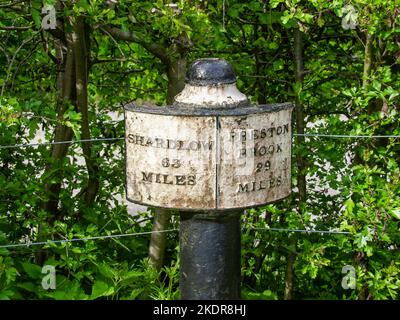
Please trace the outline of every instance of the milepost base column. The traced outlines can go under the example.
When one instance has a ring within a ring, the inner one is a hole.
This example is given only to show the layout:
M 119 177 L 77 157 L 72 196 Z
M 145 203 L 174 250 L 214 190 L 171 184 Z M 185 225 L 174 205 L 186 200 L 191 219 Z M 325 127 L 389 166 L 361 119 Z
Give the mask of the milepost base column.
M 236 210 L 234 211 L 226 211 L 222 213 L 212 212 L 195 213 L 185 212 L 180 212 L 180 283 L 181 299 L 186 300 L 227 300 L 240 299 L 241 243 L 240 216 L 242 211 Z

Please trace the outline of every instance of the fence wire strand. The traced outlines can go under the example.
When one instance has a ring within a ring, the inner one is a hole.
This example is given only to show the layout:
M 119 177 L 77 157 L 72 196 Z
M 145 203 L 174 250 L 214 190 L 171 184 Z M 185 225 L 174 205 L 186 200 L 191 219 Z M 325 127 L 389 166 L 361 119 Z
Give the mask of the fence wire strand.
M 60 240 L 52 240 L 28 243 L 19 243 L 0 245 L 0 248 L 6 249 L 6 248 L 29 247 L 33 246 L 46 245 L 60 243 L 68 243 L 92 240 L 100 240 L 104 239 L 128 237 L 146 235 L 154 233 L 166 233 L 179 231 L 177 229 L 170 229 L 166 230 L 144 232 L 110 235 L 68 239 Z M 124 137 L 118 137 L 114 138 L 102 138 L 90 139 L 74 140 L 53 142 L 31 143 L 27 144 L 5 145 L 0 145 L 0 149 L 21 148 L 28 147 L 63 144 L 74 144 L 84 142 L 95 142 L 99 141 L 103 142 L 112 141 L 119 141 L 124 139 Z M 400 138 L 400 135 L 352 135 L 330 134 L 309 133 L 299 134 L 295 133 L 291 136 L 317 137 L 330 138 L 345 138 L 362 139 L 367 138 L 371 139 L 388 138 Z M 294 232 L 301 233 L 333 234 L 350 235 L 350 232 L 339 231 L 319 230 L 293 229 L 281 228 L 249 228 L 258 231 Z
M 123 140 L 125 137 L 117 137 L 115 138 L 101 138 L 91 139 L 73 140 L 53 142 L 30 143 L 28 144 L 4 145 L 0 145 L 0 149 L 20 148 L 29 147 L 50 145 L 65 144 L 74 144 L 84 142 L 93 142 L 102 141 L 102 142 Z M 329 134 L 309 133 L 299 134 L 295 133 L 291 136 L 315 137 L 330 138 L 339 138 L 362 139 L 369 139 L 390 138 L 400 138 L 400 135 L 355 135 L 333 134 Z
M 10 244 L 4 245 L 0 245 L 0 248 L 7 248 L 24 247 L 28 247 L 42 245 L 46 245 L 60 243 L 68 243 L 84 241 L 93 240 L 98 240 L 116 238 L 128 237 L 146 235 L 156 233 L 166 233 L 178 231 L 178 229 L 169 229 L 165 230 L 153 231 L 133 233 L 120 234 L 100 236 L 96 236 L 83 238 L 78 238 L 58 240 L 51 240 L 38 242 Z
M 343 231 L 339 231 L 319 230 L 314 230 L 300 229 L 296 229 L 276 228 L 251 228 L 252 230 L 269 231 L 288 232 L 308 233 L 312 233 L 329 234 L 344 234 L 348 235 L 352 233 L 350 232 Z
M 116 141 L 124 139 L 123 137 L 120 137 L 116 138 L 100 138 L 92 139 L 72 140 L 64 141 L 52 142 L 32 143 L 26 144 L 6 145 L 0 145 L 0 149 L 19 148 L 21 148 L 35 146 L 55 145 L 62 144 L 74 144 L 84 142 L 108 141 Z
M 316 134 L 310 133 L 306 133 L 302 134 L 293 134 L 293 136 L 315 137 L 335 138 L 349 138 L 360 139 L 369 138 L 373 139 L 386 138 L 400 138 L 400 135 L 354 135 L 334 134 L 324 134 L 314 133 Z
M 131 233 L 110 235 L 79 238 L 67 239 L 56 240 L 52 240 L 37 242 L 15 243 L 0 245 L 0 249 L 15 248 L 23 247 L 28 248 L 34 246 L 47 245 L 61 243 L 69 243 L 85 241 L 92 240 L 99 240 L 117 238 L 129 237 L 147 235 L 155 233 L 167 233 L 176 232 L 180 229 L 168 229 L 166 230 Z M 330 234 L 339 234 L 348 235 L 352 233 L 348 232 L 335 231 L 323 230 L 313 230 L 297 229 L 275 228 L 248 228 L 247 230 L 266 231 L 289 232 L 309 233 Z

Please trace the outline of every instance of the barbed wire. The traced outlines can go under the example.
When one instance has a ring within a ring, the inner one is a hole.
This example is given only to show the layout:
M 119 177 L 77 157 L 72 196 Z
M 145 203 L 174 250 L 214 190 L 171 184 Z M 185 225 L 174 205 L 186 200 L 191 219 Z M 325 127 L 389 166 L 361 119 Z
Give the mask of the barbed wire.
M 23 247 L 29 247 L 43 245 L 47 245 L 61 243 L 68 243 L 85 241 L 92 240 L 99 240 L 115 238 L 119 238 L 137 236 L 147 235 L 155 233 L 165 233 L 176 232 L 180 229 L 169 229 L 165 230 L 154 231 L 131 233 L 110 235 L 98 236 L 79 238 L 56 240 L 50 240 L 38 242 L 15 243 L 0 245 L 0 249 L 14 248 Z M 348 235 L 352 233 L 348 232 L 335 231 L 323 230 L 314 230 L 298 229 L 276 228 L 249 228 L 241 231 L 250 230 L 286 232 L 311 233 L 330 234 L 343 234 Z
M 50 145 L 65 144 L 74 144 L 84 142 L 110 141 L 116 141 L 123 140 L 125 137 L 118 137 L 114 138 L 100 138 L 92 139 L 72 140 L 52 142 L 31 143 L 27 144 L 5 145 L 0 145 L 0 149 L 19 148 L 29 147 Z M 295 133 L 291 136 L 315 137 L 334 138 L 344 138 L 363 139 L 368 138 L 372 139 L 387 138 L 400 138 L 400 135 L 355 135 L 333 134 L 306 133 L 302 134 Z

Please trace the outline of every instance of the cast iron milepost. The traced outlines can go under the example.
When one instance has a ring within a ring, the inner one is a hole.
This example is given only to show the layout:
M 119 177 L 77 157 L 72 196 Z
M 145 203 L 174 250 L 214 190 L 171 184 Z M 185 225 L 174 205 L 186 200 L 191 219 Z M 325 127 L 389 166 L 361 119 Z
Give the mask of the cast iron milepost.
M 180 210 L 180 287 L 182 299 L 240 299 L 240 216 L 243 208 L 259 206 L 287 197 L 291 191 L 290 177 L 291 143 L 291 119 L 292 105 L 288 103 L 269 105 L 252 105 L 244 94 L 236 88 L 236 77 L 230 64 L 222 59 L 201 59 L 194 62 L 188 71 L 185 87 L 171 106 L 140 106 L 130 103 L 125 106 L 126 180 L 127 199 L 133 202 L 163 208 Z

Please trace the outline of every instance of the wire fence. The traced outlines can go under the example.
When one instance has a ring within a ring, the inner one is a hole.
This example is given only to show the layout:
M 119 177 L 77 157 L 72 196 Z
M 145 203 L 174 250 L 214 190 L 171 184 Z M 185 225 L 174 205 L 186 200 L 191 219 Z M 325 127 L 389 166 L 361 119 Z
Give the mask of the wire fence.
M 13 243 L 2 245 L 0 245 L 0 248 L 4 249 L 11 248 L 28 247 L 61 243 L 69 243 L 86 241 L 91 240 L 102 240 L 107 239 L 129 237 L 147 235 L 154 233 L 168 233 L 177 231 L 180 229 L 169 229 L 167 230 L 153 231 L 121 234 L 98 236 L 79 238 L 55 240 L 50 240 L 38 242 L 17 243 Z M 85 142 L 104 142 L 119 141 L 124 139 L 124 137 L 117 137 L 113 138 L 101 138 L 91 139 L 73 140 L 53 142 L 45 142 L 10 145 L 0 145 L 0 149 L 20 148 L 40 146 L 63 144 L 73 144 Z M 317 137 L 328 138 L 370 139 L 389 138 L 400 138 L 400 135 L 355 135 L 333 134 L 306 133 L 302 134 L 294 133 L 292 136 Z M 277 228 L 250 228 L 246 230 L 264 231 L 289 232 L 311 234 L 311 233 L 320 234 L 351 235 L 351 232 L 328 230 L 324 230 Z
M 95 142 L 100 141 L 104 142 L 109 141 L 116 141 L 125 139 L 122 137 L 116 137 L 118 138 L 100 138 L 92 139 L 72 140 L 64 141 L 50 142 L 30 143 L 26 144 L 6 145 L 0 145 L 0 149 L 21 148 L 39 146 L 53 145 L 66 144 L 74 144 L 84 142 Z
M 96 142 L 119 141 L 124 139 L 124 137 L 117 137 L 113 138 L 100 138 L 92 139 L 72 140 L 52 142 L 44 142 L 23 144 L 7 145 L 0 145 L 0 149 L 21 148 L 30 147 L 51 145 L 66 144 L 73 144 L 85 142 Z M 330 138 L 338 138 L 361 139 L 370 139 L 391 138 L 400 138 L 400 135 L 356 135 L 334 134 L 307 133 L 301 134 L 295 133 L 291 136 L 315 137 Z
M 152 231 L 132 233 L 117 234 L 111 235 L 97 236 L 78 238 L 66 239 L 54 240 L 50 240 L 37 242 L 15 243 L 11 243 L 3 245 L 0 245 L 0 249 L 17 248 L 23 247 L 27 248 L 35 246 L 41 246 L 54 244 L 80 242 L 92 240 L 100 240 L 116 238 L 132 237 L 137 236 L 147 235 L 155 233 L 167 233 L 176 232 L 180 229 L 168 229 L 166 230 Z M 349 235 L 352 233 L 343 231 L 317 230 L 298 229 L 278 228 L 249 228 L 241 231 L 247 230 L 264 231 L 291 232 L 298 233 L 311 233 L 324 234 L 345 235 Z

